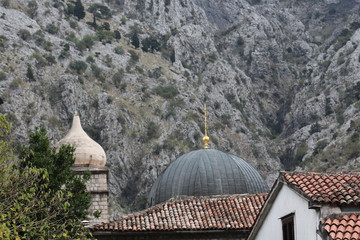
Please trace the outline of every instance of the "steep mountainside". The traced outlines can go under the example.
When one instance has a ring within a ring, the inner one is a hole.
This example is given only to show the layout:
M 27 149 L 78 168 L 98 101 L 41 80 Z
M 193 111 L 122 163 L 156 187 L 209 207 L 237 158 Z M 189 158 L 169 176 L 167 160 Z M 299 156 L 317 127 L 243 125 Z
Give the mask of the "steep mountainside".
M 82 0 L 86 13 L 85 19 L 79 19 L 74 14 L 74 0 L 0 0 L 0 111 L 8 114 L 13 125 L 13 138 L 20 144 L 25 142 L 29 130 L 40 124 L 45 125 L 54 144 L 61 139 L 69 128 L 74 110 L 79 112 L 85 130 L 106 150 L 110 172 L 111 197 L 120 212 L 144 207 L 146 194 L 158 174 L 172 161 L 181 154 L 200 147 L 203 129 L 203 103 L 208 105 L 209 134 L 212 140 L 211 147 L 240 156 L 257 168 L 270 185 L 280 169 L 322 171 L 360 169 L 359 135 L 360 131 L 360 82 L 358 78 L 360 65 L 360 0 L 354 0 L 220 0 L 104 0 Z

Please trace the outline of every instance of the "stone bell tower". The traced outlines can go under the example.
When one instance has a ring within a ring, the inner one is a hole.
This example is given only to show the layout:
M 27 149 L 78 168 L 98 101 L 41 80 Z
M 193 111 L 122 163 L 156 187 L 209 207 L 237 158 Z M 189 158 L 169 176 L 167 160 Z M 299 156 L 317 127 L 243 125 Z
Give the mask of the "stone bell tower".
M 73 118 L 72 127 L 65 137 L 58 142 L 58 146 L 66 144 L 71 145 L 75 148 L 74 156 L 75 158 L 75 162 L 72 168 L 74 171 L 80 175 L 87 171 L 91 173 L 90 179 L 87 183 L 87 189 L 91 196 L 91 205 L 89 209 L 89 213 L 100 213 L 100 217 L 96 218 L 92 215 L 88 215 L 89 224 L 90 226 L 104 222 L 108 222 L 109 217 L 108 208 L 108 172 L 108 168 L 105 166 L 106 162 L 106 154 L 102 147 L 88 136 L 82 128 L 79 115 L 75 113 Z

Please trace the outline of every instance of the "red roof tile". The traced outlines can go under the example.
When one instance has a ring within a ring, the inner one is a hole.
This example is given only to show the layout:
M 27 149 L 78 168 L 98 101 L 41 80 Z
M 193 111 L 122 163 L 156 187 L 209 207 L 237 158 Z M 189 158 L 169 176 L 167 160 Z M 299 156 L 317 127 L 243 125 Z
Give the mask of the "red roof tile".
M 265 201 L 268 194 L 259 194 L 243 195 L 226 195 L 199 197 L 191 196 L 184 196 L 176 197 L 147 209 L 143 211 L 127 215 L 113 221 L 92 227 L 92 231 L 115 231 L 119 232 L 150 231 L 201 230 L 222 230 L 226 229 L 241 230 L 250 229 L 255 221 L 256 217 Z
M 292 187 L 297 190 L 311 200 L 316 203 L 326 204 L 345 205 L 360 205 L 360 172 L 344 173 L 312 173 L 290 172 L 281 172 L 281 178 L 285 181 Z
M 358 214 L 352 213 L 354 214 L 344 215 L 340 215 L 334 216 L 323 221 L 322 220 L 322 225 L 325 232 L 329 235 L 331 240 L 359 240 L 360 238 L 360 214 Z

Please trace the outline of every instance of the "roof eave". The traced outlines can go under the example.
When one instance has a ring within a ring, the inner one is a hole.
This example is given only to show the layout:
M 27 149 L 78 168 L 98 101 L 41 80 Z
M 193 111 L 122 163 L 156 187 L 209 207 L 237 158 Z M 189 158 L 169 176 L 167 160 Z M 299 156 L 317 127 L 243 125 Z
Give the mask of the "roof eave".
M 115 236 L 124 235 L 147 235 L 152 234 L 150 235 L 163 234 L 163 235 L 170 234 L 180 234 L 178 233 L 185 234 L 193 234 L 195 233 L 200 234 L 204 234 L 225 233 L 246 233 L 250 232 L 250 228 L 245 228 L 241 229 L 222 229 L 218 230 L 214 229 L 202 230 L 177 230 L 157 231 L 124 231 L 104 230 L 98 230 L 92 231 L 92 235 L 95 236 L 108 236 L 117 235 Z

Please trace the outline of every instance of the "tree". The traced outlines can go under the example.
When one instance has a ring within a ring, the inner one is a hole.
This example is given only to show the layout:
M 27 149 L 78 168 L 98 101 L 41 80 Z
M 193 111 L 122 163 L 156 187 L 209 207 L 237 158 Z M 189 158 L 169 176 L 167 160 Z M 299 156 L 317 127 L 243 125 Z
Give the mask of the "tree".
M 108 19 L 112 17 L 112 14 L 110 9 L 106 6 L 102 4 L 98 3 L 93 3 L 88 9 L 89 12 L 93 14 L 93 26 L 95 27 L 97 26 L 96 21 L 98 19 Z
M 83 239 L 87 239 L 88 232 L 81 223 L 81 219 L 71 218 L 68 215 L 71 204 L 68 200 L 72 198 L 72 193 L 65 189 L 54 190 L 49 188 L 50 179 L 47 170 L 42 168 L 28 167 L 20 168 L 17 161 L 15 161 L 9 144 L 8 133 L 10 129 L 10 125 L 4 115 L 0 114 L 0 239 Z
M 28 64 L 27 68 L 27 72 L 26 74 L 27 78 L 31 81 L 35 81 L 35 79 L 33 71 L 30 64 Z
M 28 15 L 32 18 L 33 18 L 37 15 L 38 5 L 36 1 L 37 0 L 30 0 L 27 5 L 28 9 L 27 10 Z
M 113 36 L 114 34 L 114 38 L 118 40 L 122 39 L 121 38 L 121 34 L 120 31 L 116 30 L 115 29 Z
M 170 59 L 173 64 L 176 60 L 176 54 L 175 49 L 173 49 L 171 50 Z
M 140 44 L 140 39 L 139 41 L 138 33 L 135 31 L 134 31 L 131 36 L 131 43 L 135 48 L 139 48 Z
M 63 217 L 63 219 L 67 218 L 72 219 L 85 219 L 88 214 L 88 209 L 90 206 L 90 195 L 86 190 L 86 186 L 85 182 L 89 179 L 89 174 L 87 174 L 83 177 L 77 176 L 75 172 L 71 168 L 75 161 L 73 154 L 75 149 L 68 145 L 62 146 L 58 149 L 50 146 L 50 141 L 46 135 L 46 131 L 44 127 L 38 128 L 29 135 L 29 146 L 23 148 L 19 157 L 21 160 L 20 168 L 33 167 L 40 169 L 46 169 L 49 177 L 48 188 L 49 190 L 54 191 L 65 190 L 72 194 L 68 201 L 70 205 L 67 212 Z
M 84 10 L 84 6 L 82 4 L 81 0 L 76 0 L 73 11 L 74 17 L 75 15 L 78 19 L 78 21 L 79 21 L 84 18 L 86 14 Z
M 152 36 L 145 38 L 142 42 L 142 50 L 146 52 L 150 52 L 159 51 L 160 49 L 160 44 L 154 36 Z

